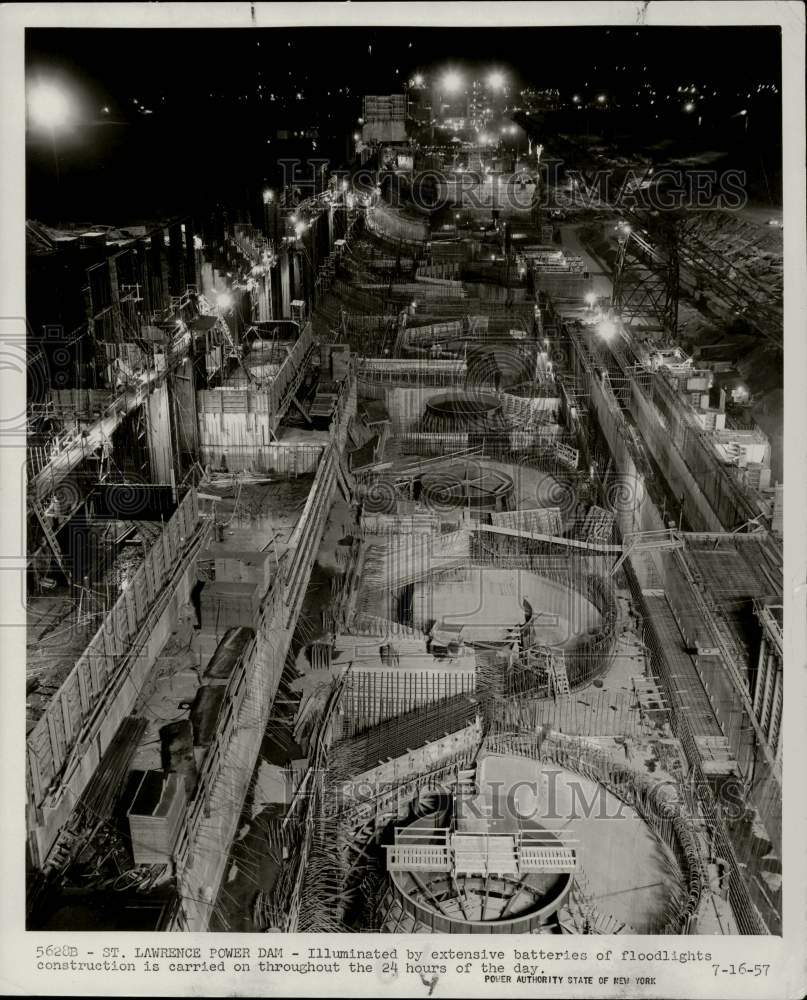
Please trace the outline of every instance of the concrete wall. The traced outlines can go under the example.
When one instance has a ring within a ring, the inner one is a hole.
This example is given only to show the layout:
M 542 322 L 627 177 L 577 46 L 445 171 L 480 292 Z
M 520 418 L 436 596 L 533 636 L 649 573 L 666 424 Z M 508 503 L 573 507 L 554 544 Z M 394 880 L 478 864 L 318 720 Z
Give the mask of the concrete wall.
M 247 413 L 228 413 L 198 412 L 199 462 L 218 468 L 224 457 L 228 471 L 253 471 L 257 472 L 274 471 L 284 475 L 309 473 L 315 471 L 323 451 L 323 445 L 286 445 L 274 443 L 268 427 L 268 414 L 255 412 Z
M 261 612 L 261 625 L 256 631 L 254 654 L 245 665 L 244 694 L 237 711 L 220 720 L 221 726 L 204 762 L 203 769 L 174 852 L 181 905 L 172 930 L 206 930 L 229 855 L 228 851 L 240 818 L 240 805 L 245 797 L 284 664 L 299 608 L 291 609 L 282 601 L 280 587 L 274 589 Z
M 671 441 L 669 431 L 662 423 L 656 410 L 637 386 L 632 385 L 631 410 L 650 452 L 664 474 L 670 489 L 678 499 L 685 495 L 684 511 L 686 519 L 695 530 L 722 531 L 723 527 L 698 483 L 678 450 Z
M 255 655 L 245 675 L 245 695 L 239 713 L 217 733 L 215 756 L 208 754 L 200 784 L 176 850 L 177 873 L 182 903 L 173 930 L 203 930 L 207 928 L 240 817 L 240 806 L 245 798 L 270 712 L 336 488 L 336 466 L 345 442 L 347 424 L 355 412 L 355 379 L 343 391 L 331 430 L 331 442 L 320 462 L 311 490 L 288 547 L 294 552 L 260 610 Z
M 196 582 L 195 561 L 181 575 L 166 606 L 156 621 L 141 652 L 135 656 L 124 677 L 115 682 L 106 695 L 103 710 L 83 735 L 81 752 L 74 761 L 73 768 L 59 782 L 40 807 L 32 807 L 30 812 L 29 839 L 33 863 L 39 866 L 43 863 L 84 790 L 95 772 L 104 753 L 114 737 L 122 721 L 130 714 L 139 694 L 163 646 L 174 629 L 181 607 L 189 602 L 191 591 Z
M 608 396 L 600 381 L 595 377 L 584 376 L 590 395 L 590 405 L 611 452 L 617 473 L 613 483 L 615 516 L 622 536 L 632 532 L 658 530 L 664 527 L 661 516 L 648 494 L 644 484 L 644 476 L 638 469 L 623 417 L 612 395 Z

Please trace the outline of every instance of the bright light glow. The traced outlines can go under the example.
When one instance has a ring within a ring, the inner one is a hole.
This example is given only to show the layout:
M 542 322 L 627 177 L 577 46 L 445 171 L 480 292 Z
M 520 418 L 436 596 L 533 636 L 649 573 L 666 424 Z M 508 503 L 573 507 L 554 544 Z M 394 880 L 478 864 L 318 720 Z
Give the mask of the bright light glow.
M 71 104 L 65 92 L 55 85 L 50 83 L 41 83 L 34 86 L 29 95 L 29 114 L 32 121 L 38 126 L 53 129 L 67 123 L 71 117 L 72 113 Z
M 617 331 L 616 325 L 610 319 L 602 319 L 597 327 L 597 332 L 603 339 L 607 341 L 613 338 Z
M 603 94 L 601 94 L 597 96 L 597 102 L 600 103 L 605 103 L 607 97 Z
M 575 94 L 572 98 L 572 102 L 576 104 L 580 103 L 580 96 Z
M 353 137 L 354 141 L 359 141 L 361 137 L 359 132 L 353 133 Z
M 596 302 L 597 298 L 596 294 L 592 292 L 588 292 L 584 297 L 585 301 L 589 306 L 593 306 Z
M 343 191 L 347 191 L 348 187 L 348 183 L 346 179 L 343 179 L 341 183 L 341 190 Z
M 273 191 L 269 189 L 265 189 L 263 193 L 263 200 L 265 204 L 272 202 L 274 195 Z
M 694 103 L 688 102 L 684 105 L 683 110 L 688 113 L 694 111 L 695 107 Z
M 459 90 L 463 82 L 461 75 L 454 71 L 450 71 L 442 78 L 442 86 L 444 91 L 448 93 L 453 93 Z
M 489 143 L 490 142 L 490 138 L 489 136 L 485 134 L 480 134 L 479 139 L 480 143 L 485 144 Z
M 487 81 L 490 88 L 494 90 L 498 90 L 503 88 L 505 84 L 505 78 L 503 73 L 497 71 L 491 73 L 488 77 Z
M 298 240 L 306 230 L 306 224 L 303 222 L 298 222 L 295 226 L 295 233 Z
M 424 78 L 422 74 L 416 74 L 413 81 L 414 85 L 418 87 L 424 85 Z
M 220 310 L 225 311 L 232 307 L 233 301 L 231 294 L 227 292 L 217 293 L 217 305 Z

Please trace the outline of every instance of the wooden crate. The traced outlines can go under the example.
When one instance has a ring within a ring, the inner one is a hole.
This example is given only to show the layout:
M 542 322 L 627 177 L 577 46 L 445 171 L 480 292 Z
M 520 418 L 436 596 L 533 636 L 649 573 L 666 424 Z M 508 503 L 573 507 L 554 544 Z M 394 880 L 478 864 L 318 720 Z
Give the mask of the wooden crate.
M 130 830 L 134 863 L 138 865 L 170 862 L 173 848 L 186 806 L 186 799 L 183 776 L 171 773 L 166 777 L 160 771 L 144 771 L 136 785 L 136 791 L 127 812 Z

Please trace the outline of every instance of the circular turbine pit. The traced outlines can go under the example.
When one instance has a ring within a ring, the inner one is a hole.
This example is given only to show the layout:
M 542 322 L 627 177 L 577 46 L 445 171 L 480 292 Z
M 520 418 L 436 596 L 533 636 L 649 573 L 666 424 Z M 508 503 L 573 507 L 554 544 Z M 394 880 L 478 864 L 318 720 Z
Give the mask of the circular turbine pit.
M 394 933 L 404 924 L 413 933 L 504 933 L 560 931 L 573 934 L 629 932 L 660 933 L 687 907 L 687 876 L 671 849 L 632 806 L 607 788 L 608 768 L 603 766 L 604 784 L 597 780 L 598 762 L 589 777 L 550 760 L 509 753 L 504 747 L 478 756 L 474 782 L 442 799 L 432 811 L 388 832 L 386 857 L 391 889 L 381 930 Z
M 544 646 L 571 648 L 601 626 L 602 617 L 596 607 L 583 595 L 528 570 L 506 570 L 493 567 L 472 567 L 467 570 L 462 578 L 423 580 L 416 585 L 414 595 L 415 618 L 421 626 L 435 621 L 437 628 L 450 626 L 453 632 L 461 627 L 463 640 L 470 642 L 506 642 L 515 627 L 525 622 L 528 612 L 532 643 Z
M 573 877 L 570 872 L 531 872 L 521 875 L 517 870 L 486 873 L 466 871 L 419 871 L 397 871 L 391 874 L 393 890 L 404 907 L 419 923 L 436 931 L 455 933 L 511 933 L 528 932 L 545 924 L 561 905 L 570 891 Z M 416 820 L 406 831 L 417 838 L 416 842 L 431 846 L 438 842 L 438 836 L 429 834 L 443 818 L 429 816 Z M 539 824 L 525 821 L 521 828 L 526 831 L 542 833 L 541 843 L 557 843 L 552 834 Z M 467 851 L 469 842 L 477 841 L 489 848 L 491 841 L 478 834 L 458 832 L 459 841 Z M 511 849 L 518 829 L 514 828 L 502 838 Z
M 467 508 L 486 511 L 506 510 L 514 491 L 513 479 L 497 469 L 472 460 L 448 462 L 438 470 L 424 474 L 421 478 L 423 500 L 427 506 L 438 512 Z
M 454 392 L 438 395 L 427 401 L 422 423 L 424 431 L 435 433 L 452 433 L 465 432 L 477 433 L 490 432 L 504 429 L 504 422 L 501 403 L 497 396 L 482 392 Z

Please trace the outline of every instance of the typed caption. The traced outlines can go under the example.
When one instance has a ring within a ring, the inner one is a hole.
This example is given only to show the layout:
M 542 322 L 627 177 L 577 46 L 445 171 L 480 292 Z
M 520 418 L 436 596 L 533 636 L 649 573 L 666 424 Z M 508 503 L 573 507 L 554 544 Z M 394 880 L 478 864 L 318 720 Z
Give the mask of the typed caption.
M 96 947 L 74 943 L 35 945 L 30 958 L 37 973 L 49 975 L 63 973 L 80 982 L 84 976 L 136 976 L 141 983 L 171 977 L 223 977 L 237 982 L 259 980 L 281 982 L 287 991 L 306 993 L 312 980 L 345 981 L 348 976 L 359 994 L 366 992 L 359 987 L 385 984 L 392 995 L 406 989 L 405 995 L 430 995 L 440 983 L 465 984 L 496 994 L 504 987 L 510 992 L 527 994 L 537 986 L 565 991 L 570 995 L 597 995 L 629 989 L 648 995 L 664 995 L 664 984 L 670 982 L 667 972 L 685 967 L 702 981 L 764 981 L 771 973 L 771 964 L 748 961 L 729 961 L 705 948 L 664 948 L 649 946 L 606 947 L 603 943 L 558 947 L 542 945 L 466 947 L 427 943 L 366 947 L 322 943 L 311 946 L 263 944 L 162 946 L 140 944 L 128 937 L 125 944 Z

